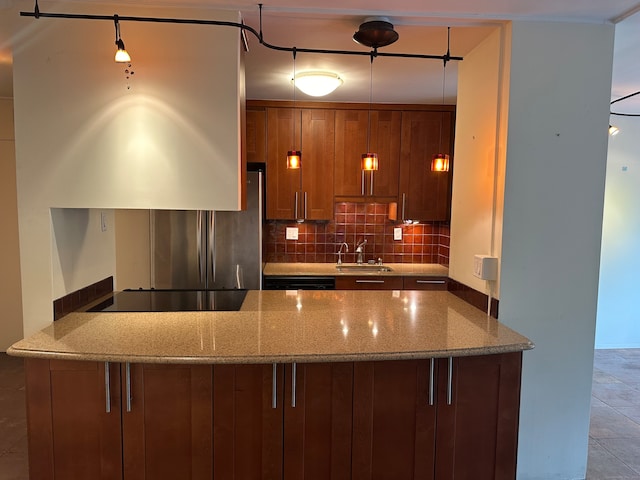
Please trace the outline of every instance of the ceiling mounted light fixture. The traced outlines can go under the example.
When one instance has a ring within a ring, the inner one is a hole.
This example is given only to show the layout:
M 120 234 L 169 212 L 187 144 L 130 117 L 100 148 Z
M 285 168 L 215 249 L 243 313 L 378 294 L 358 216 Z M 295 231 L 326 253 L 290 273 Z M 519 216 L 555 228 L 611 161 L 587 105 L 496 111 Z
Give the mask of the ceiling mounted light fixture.
M 292 81 L 300 91 L 310 96 L 317 97 L 325 96 L 331 93 L 343 84 L 343 79 L 337 74 L 332 72 L 318 71 L 309 71 L 296 74 Z
M 608 131 L 610 136 L 614 136 L 616 135 L 620 132 L 619 128 L 613 125 L 609 125 L 609 127 Z
M 361 24 L 358 31 L 354 33 L 353 38 L 354 41 L 365 46 L 375 49 L 389 45 L 398 40 L 399 36 L 392 24 L 387 17 L 369 17 Z
M 292 119 L 292 150 L 287 151 L 287 163 L 286 165 L 287 169 L 301 169 L 301 151 L 295 149 L 295 113 L 296 91 L 296 49 L 294 46 L 293 51 L 293 96 Z
M 115 41 L 117 48 L 115 55 L 115 62 L 120 63 L 126 63 L 131 61 L 131 57 L 126 50 L 123 42 L 120 35 L 120 27 L 118 17 L 118 15 L 114 15 L 115 35 L 116 40 Z
M 372 52 L 370 56 L 370 91 L 369 104 L 368 117 L 367 140 L 367 153 L 362 154 L 361 159 L 361 168 L 364 176 L 364 171 L 378 171 L 378 154 L 371 152 L 370 147 L 371 123 L 372 88 L 372 74 L 373 62 L 375 54 Z
M 441 114 L 440 124 L 439 141 L 438 148 L 440 153 L 433 154 L 430 164 L 430 169 L 434 172 L 448 172 L 450 167 L 450 156 L 443 152 L 442 142 L 443 114 Z M 445 97 L 446 67 L 449 55 L 450 33 L 450 27 L 447 27 L 447 53 L 443 61 L 442 99 L 442 105 L 444 105 Z

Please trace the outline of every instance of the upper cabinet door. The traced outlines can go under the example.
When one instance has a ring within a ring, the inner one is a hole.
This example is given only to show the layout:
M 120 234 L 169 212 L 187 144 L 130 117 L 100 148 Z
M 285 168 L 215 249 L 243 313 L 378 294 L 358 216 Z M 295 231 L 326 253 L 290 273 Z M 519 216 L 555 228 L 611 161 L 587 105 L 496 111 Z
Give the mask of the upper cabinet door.
M 266 162 L 266 110 L 246 110 L 246 140 L 245 145 L 247 162 Z
M 436 153 L 446 153 L 451 155 L 452 145 L 453 111 L 404 111 L 402 117 L 399 217 L 403 220 L 419 220 L 442 221 L 450 220 L 450 200 L 452 171 L 446 172 L 431 172 L 430 165 L 432 155 Z
M 333 201 L 335 142 L 335 111 L 326 109 L 306 109 L 301 111 L 302 121 L 302 185 L 300 197 L 302 210 L 297 217 L 309 220 L 333 220 Z
M 335 196 L 338 200 L 355 201 L 373 200 L 371 196 L 381 200 L 395 200 L 398 195 L 398 176 L 400 152 L 401 112 L 397 111 L 359 110 L 336 110 Z M 368 150 L 377 153 L 379 158 L 379 170 L 374 172 L 361 172 L 361 156 Z
M 267 108 L 267 137 L 266 192 L 266 211 L 267 219 L 296 219 L 300 203 L 299 199 L 301 182 L 301 169 L 287 169 L 286 164 L 287 152 L 294 149 L 300 149 L 300 113 L 290 108 Z M 307 161 L 303 151 L 303 162 Z M 297 141 L 294 147 L 294 134 Z

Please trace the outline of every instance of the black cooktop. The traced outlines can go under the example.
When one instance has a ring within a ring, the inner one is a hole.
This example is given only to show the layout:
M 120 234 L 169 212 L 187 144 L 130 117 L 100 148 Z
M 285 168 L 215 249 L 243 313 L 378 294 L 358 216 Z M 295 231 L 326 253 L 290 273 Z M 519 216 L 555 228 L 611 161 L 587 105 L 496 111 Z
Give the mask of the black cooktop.
M 112 297 L 89 309 L 90 312 L 157 312 L 180 311 L 235 311 L 239 310 L 248 290 L 164 290 L 156 289 L 146 290 L 140 289 L 138 290 L 125 290 L 114 293 Z

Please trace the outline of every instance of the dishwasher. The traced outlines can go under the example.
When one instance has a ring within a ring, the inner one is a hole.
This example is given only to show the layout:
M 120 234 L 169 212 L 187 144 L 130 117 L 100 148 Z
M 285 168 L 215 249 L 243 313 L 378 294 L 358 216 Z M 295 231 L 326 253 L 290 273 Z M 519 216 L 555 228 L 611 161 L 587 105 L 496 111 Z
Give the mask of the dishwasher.
M 263 290 L 270 290 L 335 290 L 335 277 L 331 276 L 311 276 L 269 275 L 263 277 Z

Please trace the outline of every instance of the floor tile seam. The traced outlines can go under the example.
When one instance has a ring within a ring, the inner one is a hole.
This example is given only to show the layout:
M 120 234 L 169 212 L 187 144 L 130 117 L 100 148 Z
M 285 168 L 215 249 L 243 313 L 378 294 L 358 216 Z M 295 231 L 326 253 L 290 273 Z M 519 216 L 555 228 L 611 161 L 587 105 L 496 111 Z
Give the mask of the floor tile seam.
M 631 471 L 640 475 L 640 467 L 635 468 L 631 465 L 630 465 L 622 459 L 614 452 L 605 445 L 598 442 L 602 449 L 608 453 L 612 456 L 619 462 Z M 607 438 L 606 440 L 618 439 L 621 440 L 627 440 L 630 438 L 638 438 L 636 437 L 615 437 L 613 438 Z M 616 477 L 611 477 L 614 478 Z
M 624 416 L 639 427 L 640 427 L 640 421 L 628 415 L 622 411 L 619 410 L 619 408 L 633 408 L 631 407 L 626 407 L 623 406 L 619 407 L 611 407 L 618 413 Z

